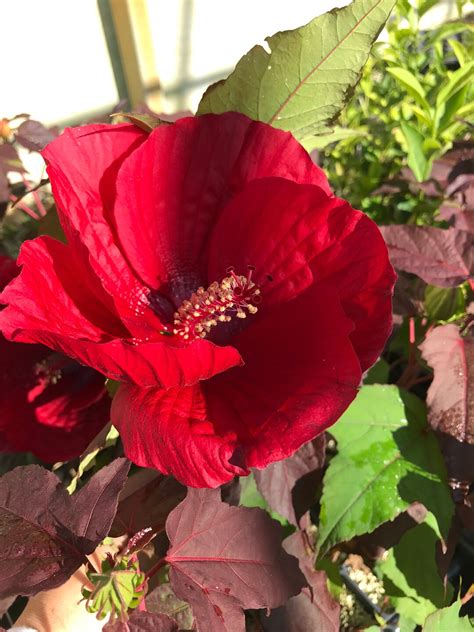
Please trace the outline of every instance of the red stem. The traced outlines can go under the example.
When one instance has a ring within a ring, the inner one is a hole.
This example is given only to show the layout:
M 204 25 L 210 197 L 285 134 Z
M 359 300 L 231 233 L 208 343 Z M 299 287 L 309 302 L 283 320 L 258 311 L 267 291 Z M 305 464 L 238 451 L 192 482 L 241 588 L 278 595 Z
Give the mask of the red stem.
M 39 220 L 40 218 L 37 214 L 24 203 L 22 201 L 18 201 L 15 197 L 14 195 L 10 195 L 9 198 L 16 206 L 25 212 L 31 217 L 36 220 Z
M 146 574 L 146 578 L 147 580 L 151 578 L 154 575 L 163 567 L 167 564 L 167 562 L 166 558 L 161 558 Z

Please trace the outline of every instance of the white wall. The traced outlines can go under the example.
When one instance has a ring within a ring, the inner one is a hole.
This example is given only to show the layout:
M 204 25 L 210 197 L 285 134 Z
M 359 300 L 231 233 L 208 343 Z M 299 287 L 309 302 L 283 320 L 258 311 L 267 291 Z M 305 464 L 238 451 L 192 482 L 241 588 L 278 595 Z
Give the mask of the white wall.
M 184 0 L 176 1 L 146 0 L 156 57 L 156 65 L 161 82 L 165 90 L 165 97 L 162 101 L 164 111 L 171 112 L 181 109 L 195 109 L 206 86 L 219 78 L 226 76 L 243 54 L 257 43 L 263 43 L 265 37 L 278 31 L 296 28 L 334 7 L 347 5 L 349 0 L 264 0 Z M 191 85 L 184 95 L 172 94 L 183 81 Z
M 0 118 L 26 112 L 47 124 L 88 115 L 94 111 L 108 108 L 117 103 L 118 98 L 97 6 L 96 0 L 0 0 L 0 9 L 2 32 L 0 38 L 0 57 L 2 64 L 0 83 Z M 136 6 L 145 6 L 148 15 L 157 72 L 165 92 L 160 109 L 167 112 L 185 109 L 195 109 L 202 93 L 207 85 L 226 75 L 244 53 L 256 43 L 262 43 L 265 37 L 278 31 L 298 27 L 331 8 L 348 4 L 349 0 L 128 0 Z M 455 7 L 455 0 L 446 0 L 428 20 L 445 19 L 448 9 Z M 179 94 L 178 89 L 183 83 L 188 87 Z M 112 0 L 119 3 L 127 0 Z
M 119 100 L 103 33 L 96 0 L 0 0 L 1 25 L 0 46 L 1 73 L 0 86 L 0 118 L 26 112 L 45 123 L 60 121 L 113 105 Z

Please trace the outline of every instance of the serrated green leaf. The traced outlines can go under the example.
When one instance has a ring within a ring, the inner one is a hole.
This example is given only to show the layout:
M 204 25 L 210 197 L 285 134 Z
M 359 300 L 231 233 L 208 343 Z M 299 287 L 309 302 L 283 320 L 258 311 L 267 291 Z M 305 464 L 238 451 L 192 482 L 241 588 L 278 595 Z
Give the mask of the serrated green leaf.
M 467 616 L 463 617 L 459 617 L 459 612 L 462 605 L 460 601 L 457 601 L 450 606 L 437 611 L 429 615 L 424 623 L 422 630 L 425 632 L 439 632 L 443 631 L 450 632 L 472 632 L 473 628 Z
M 232 74 L 225 80 L 211 86 L 204 95 L 198 109 L 198 114 L 232 111 L 240 112 L 255 120 L 263 121 L 281 129 L 291 131 L 299 140 L 317 133 L 327 133 L 331 122 L 335 119 L 350 96 L 351 89 L 355 86 L 369 54 L 371 46 L 383 27 L 394 5 L 396 0 L 354 0 L 349 6 L 331 11 L 312 20 L 309 24 L 294 30 L 281 32 L 266 38 L 271 52 L 267 52 L 262 46 L 255 46 L 240 60 Z
M 374 530 L 377 526 L 393 519 L 415 501 L 421 501 L 436 517 L 442 537 L 446 540 L 452 517 L 453 507 L 444 464 L 436 439 L 427 426 L 425 406 L 420 399 L 393 386 L 372 385 L 363 387 L 355 401 L 330 430 L 338 442 L 338 453 L 331 461 L 324 478 L 318 542 L 319 552 L 323 553 L 337 543 Z
M 391 67 L 386 69 L 410 95 L 429 113 L 430 107 L 426 98 L 426 94 L 424 89 L 416 77 L 410 71 L 405 68 L 399 67 Z
M 399 543 L 392 548 L 385 559 L 377 563 L 377 574 L 383 578 L 386 593 L 390 598 L 398 612 L 419 625 L 423 624 L 427 616 L 438 609 L 449 603 L 452 590 L 445 590 L 442 580 L 438 573 L 435 555 L 435 549 L 436 543 L 439 539 L 438 526 L 433 514 L 428 513 L 424 522 L 406 532 L 401 538 Z

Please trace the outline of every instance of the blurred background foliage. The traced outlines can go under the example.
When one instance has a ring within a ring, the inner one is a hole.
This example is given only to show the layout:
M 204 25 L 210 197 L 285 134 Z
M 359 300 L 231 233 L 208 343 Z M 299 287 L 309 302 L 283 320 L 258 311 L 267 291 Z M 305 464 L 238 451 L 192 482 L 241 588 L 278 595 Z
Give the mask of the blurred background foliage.
M 474 98 L 474 36 L 472 15 L 463 17 L 466 0 L 457 1 L 458 17 L 428 30 L 419 27 L 422 19 L 440 0 L 398 0 L 388 25 L 386 40 L 376 44 L 353 98 L 343 113 L 334 134 L 335 142 L 331 142 L 331 136 L 315 139 L 315 145 L 320 148 L 320 161 L 338 195 L 350 199 L 352 204 L 368 213 L 378 223 L 434 224 L 446 219 L 447 208 L 440 210 L 447 199 L 455 197 L 456 187 L 448 187 L 458 175 L 473 172 L 474 149 L 470 140 L 473 126 Z

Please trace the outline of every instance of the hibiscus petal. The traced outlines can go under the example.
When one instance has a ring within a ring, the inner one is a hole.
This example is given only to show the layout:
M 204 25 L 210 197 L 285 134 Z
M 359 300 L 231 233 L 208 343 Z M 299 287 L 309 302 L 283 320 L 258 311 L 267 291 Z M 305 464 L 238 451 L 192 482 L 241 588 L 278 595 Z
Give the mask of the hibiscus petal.
M 248 467 L 264 467 L 269 463 L 289 456 L 303 444 L 312 439 L 336 421 L 356 395 L 361 378 L 360 366 L 350 340 L 353 324 L 344 314 L 334 289 L 323 284 L 315 284 L 295 300 L 284 304 L 253 323 L 235 339 L 245 364 L 216 377 L 203 384 L 209 418 L 213 420 L 217 433 L 223 435 L 231 429 L 236 430 L 242 449 L 242 459 Z
M 100 306 L 91 301 L 92 295 L 86 291 L 87 277 L 83 278 L 67 258 L 68 247 L 48 237 L 24 243 L 19 262 L 25 264 L 19 276 L 11 282 L 0 296 L 0 300 L 12 304 L 0 311 L 0 329 L 7 338 L 20 342 L 39 343 L 66 354 L 82 363 L 90 366 L 112 379 L 130 381 L 147 387 L 156 386 L 168 387 L 188 385 L 241 363 L 240 355 L 234 347 L 218 347 L 208 340 L 198 340 L 187 346 L 174 346 L 174 340 L 155 333 L 159 341 L 137 342 L 131 339 L 116 338 L 112 339 L 104 334 L 103 328 L 107 327 L 118 335 L 127 334 L 120 322 L 114 324 L 111 313 L 100 314 Z M 105 325 L 98 327 L 86 317 L 99 315 Z
M 113 401 L 112 410 L 112 421 L 119 431 L 124 445 L 125 454 L 135 463 L 141 466 L 155 468 L 166 474 L 171 474 L 184 484 L 193 487 L 215 487 L 230 480 L 236 475 L 246 475 L 248 471 L 230 463 L 235 447 L 235 434 L 231 431 L 225 436 L 216 436 L 212 424 L 207 420 L 205 404 L 199 385 L 182 389 L 159 390 L 155 389 L 142 389 L 135 386 L 121 385 Z
M 355 328 L 351 336 L 351 341 L 358 356 L 363 372 L 367 370 L 378 358 L 392 329 L 392 296 L 396 275 L 388 257 L 387 247 L 379 230 L 375 223 L 362 213 L 356 212 L 356 216 L 352 222 L 350 230 L 341 231 L 339 238 L 335 237 L 330 248 L 313 259 L 311 266 L 316 279 L 321 279 L 337 288 L 344 311 L 355 324 Z
M 220 281 L 224 277 L 229 266 L 233 266 L 237 274 L 246 274 L 249 265 L 255 267 L 253 279 L 262 291 L 262 310 L 266 310 L 273 305 L 292 299 L 310 286 L 313 280 L 312 260 L 333 244 L 336 239 L 343 237 L 345 228 L 352 223 L 356 212 L 345 202 L 327 194 L 318 186 L 297 184 L 280 178 L 266 178 L 252 182 L 226 206 L 212 234 L 209 251 L 209 279 Z
M 118 169 L 125 157 L 134 151 L 147 138 L 147 134 L 133 125 L 91 125 L 69 129 L 47 146 L 42 154 L 48 164 L 47 169 L 61 222 L 69 243 L 82 258 L 89 261 L 107 293 L 111 296 L 125 323 L 138 335 L 138 330 L 143 330 L 148 316 L 153 319 L 153 312 L 149 309 L 137 319 L 136 310 L 142 300 L 143 288 L 134 275 L 117 245 L 112 226 L 108 223 L 108 216 L 111 211 L 115 194 L 115 180 Z
M 228 200 L 253 180 L 271 176 L 278 176 L 295 182 L 317 184 L 329 194 L 330 190 L 323 172 L 313 163 L 307 153 L 290 134 L 235 113 L 180 119 L 174 125 L 157 127 L 145 143 L 124 161 L 118 174 L 116 202 L 114 212 L 116 228 L 122 247 L 135 271 L 144 283 L 156 289 L 162 284 L 171 284 L 171 294 L 180 302 L 201 284 L 206 284 L 206 269 L 202 256 L 211 230 Z M 145 226 L 144 230 L 137 230 L 136 226 Z
M 336 294 L 329 288 L 321 285 L 313 287 L 295 300 L 282 306 L 277 314 L 260 319 L 239 336 L 239 345 L 248 362 L 242 367 L 231 370 L 193 387 L 167 390 L 147 389 L 126 385 L 120 387 L 112 405 L 112 421 L 119 429 L 127 456 L 138 465 L 151 467 L 173 475 L 186 485 L 198 487 L 214 487 L 229 480 L 234 476 L 248 473 L 248 466 L 263 467 L 273 461 L 284 458 L 336 421 L 355 396 L 361 377 L 360 367 L 349 338 L 353 325 L 344 315 Z
M 18 261 L 23 267 L 20 274 L 6 287 L 0 297 L 0 302 L 13 304 L 0 312 L 0 328 L 7 337 L 12 338 L 20 331 L 37 330 L 63 335 L 66 330 L 70 337 L 86 338 L 98 341 L 104 336 L 103 330 L 86 317 L 85 312 L 94 313 L 96 305 L 87 305 L 88 293 L 80 295 L 85 285 L 76 281 L 83 278 L 82 271 L 74 267 L 68 253 L 68 248 L 59 242 L 47 236 L 23 243 Z M 76 301 L 66 292 L 66 286 L 74 293 Z M 112 315 L 106 314 L 101 320 L 112 319 Z M 83 280 L 87 285 L 87 276 Z
M 7 342 L 0 336 L 0 444 L 2 450 L 15 451 L 27 451 L 48 462 L 66 460 L 79 456 L 91 441 L 108 421 L 111 401 L 104 387 L 104 377 L 92 370 L 78 365 L 69 360 L 64 359 L 73 372 L 63 373 L 58 381 L 44 382 L 38 375 L 38 367 L 51 356 L 50 349 L 37 345 L 25 345 Z
M 253 280 L 260 286 L 262 293 L 261 308 L 263 312 L 280 302 L 290 300 L 303 291 L 314 281 L 327 280 L 336 288 L 344 311 L 355 324 L 351 339 L 364 371 L 376 360 L 391 330 L 391 297 L 395 277 L 381 233 L 373 221 L 341 199 L 326 195 L 319 187 L 298 185 L 282 179 L 270 178 L 253 182 L 227 205 L 212 235 L 209 259 L 209 278 L 220 281 L 229 265 L 234 266 L 238 274 L 245 274 L 248 265 L 254 266 Z
M 49 338 L 41 332 L 34 332 L 34 340 L 60 351 L 84 364 L 89 365 L 113 380 L 129 382 L 148 388 L 153 387 L 168 388 L 191 385 L 242 363 L 240 353 L 232 346 L 220 347 L 206 340 L 199 339 L 189 345 L 181 347 L 172 347 L 167 343 L 152 342 L 135 345 L 126 340 L 115 339 L 104 343 L 97 343 L 85 341 L 80 342 L 71 338 L 55 336 Z M 31 341 L 18 337 L 20 341 Z

